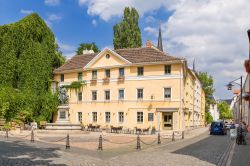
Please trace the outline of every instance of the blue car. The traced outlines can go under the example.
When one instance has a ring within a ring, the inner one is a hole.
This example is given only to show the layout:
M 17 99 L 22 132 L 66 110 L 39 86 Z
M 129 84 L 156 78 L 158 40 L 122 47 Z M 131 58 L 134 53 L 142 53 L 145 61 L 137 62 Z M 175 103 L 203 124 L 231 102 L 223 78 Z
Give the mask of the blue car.
M 227 133 L 225 124 L 222 122 L 212 122 L 210 128 L 210 135 L 217 134 L 226 135 Z

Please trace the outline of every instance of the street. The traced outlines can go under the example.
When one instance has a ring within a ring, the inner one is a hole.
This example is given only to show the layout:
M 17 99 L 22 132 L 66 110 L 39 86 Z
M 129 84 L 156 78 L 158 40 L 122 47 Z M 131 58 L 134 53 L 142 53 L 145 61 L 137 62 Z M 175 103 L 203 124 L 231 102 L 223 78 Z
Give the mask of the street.
M 129 165 L 188 165 L 226 165 L 228 158 L 225 154 L 230 151 L 229 146 L 234 141 L 230 141 L 229 136 L 214 135 L 210 136 L 207 131 L 196 137 L 172 142 L 155 146 L 139 151 L 133 148 L 108 150 L 98 151 L 76 148 L 72 148 L 69 150 L 65 150 L 65 146 L 52 144 L 47 144 L 39 142 L 32 143 L 22 140 L 18 141 L 13 138 L 7 140 L 3 138 L 0 139 L 0 165 Z M 238 164 L 239 158 L 234 156 L 231 164 L 233 166 Z M 244 158 L 241 158 L 241 165 L 244 165 Z M 236 145 L 235 150 L 244 146 L 241 146 Z M 248 144 L 245 149 L 249 146 Z

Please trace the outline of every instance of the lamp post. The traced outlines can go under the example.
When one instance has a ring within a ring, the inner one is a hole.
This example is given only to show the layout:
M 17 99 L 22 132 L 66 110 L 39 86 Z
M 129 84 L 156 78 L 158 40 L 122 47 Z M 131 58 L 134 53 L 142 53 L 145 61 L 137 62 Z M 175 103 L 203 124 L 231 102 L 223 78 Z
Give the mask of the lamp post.
M 242 95 L 243 91 L 242 82 L 242 76 L 240 76 L 240 77 L 234 80 L 229 82 L 226 86 L 227 86 L 228 90 L 232 90 L 232 88 L 234 85 L 232 84 L 236 84 L 240 86 L 240 122 L 242 122 L 242 111 L 243 113 L 242 108 Z M 240 80 L 240 84 L 235 81 Z M 250 34 L 250 31 L 249 32 Z

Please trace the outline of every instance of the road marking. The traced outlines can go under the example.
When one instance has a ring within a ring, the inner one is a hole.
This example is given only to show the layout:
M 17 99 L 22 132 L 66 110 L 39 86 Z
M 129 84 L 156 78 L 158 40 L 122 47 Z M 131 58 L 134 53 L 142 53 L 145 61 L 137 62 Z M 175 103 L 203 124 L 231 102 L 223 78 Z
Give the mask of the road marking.
M 227 166 L 231 166 L 231 163 L 234 151 L 235 145 L 236 144 L 234 140 L 233 143 L 233 144 L 231 149 L 229 155 L 226 165 Z

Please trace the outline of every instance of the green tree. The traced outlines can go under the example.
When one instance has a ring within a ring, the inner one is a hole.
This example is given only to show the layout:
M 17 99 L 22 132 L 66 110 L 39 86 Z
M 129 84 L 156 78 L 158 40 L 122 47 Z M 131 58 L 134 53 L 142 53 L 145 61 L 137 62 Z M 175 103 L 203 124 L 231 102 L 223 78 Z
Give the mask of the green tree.
M 18 118 L 28 120 L 37 119 L 38 116 L 43 115 L 43 119 L 48 119 L 48 112 L 56 111 L 57 100 L 53 100 L 58 97 L 50 92 L 50 84 L 53 73 L 53 69 L 59 67 L 64 63 L 65 59 L 58 50 L 58 46 L 55 41 L 55 38 L 53 33 L 46 24 L 37 14 L 33 13 L 17 22 L 7 25 L 0 26 L 0 101 L 0 116 L 2 116 L 9 121 Z M 49 107 L 44 107 L 44 103 L 48 103 Z
M 213 78 L 210 74 L 209 76 L 206 72 L 199 72 L 198 75 L 200 82 L 201 80 L 202 87 L 205 93 L 205 108 L 206 118 L 205 118 L 207 123 L 211 123 L 211 122 L 213 119 L 210 113 L 209 112 L 209 108 L 210 104 L 214 104 L 215 102 L 214 97 L 213 99 L 213 94 L 215 90 L 214 87 L 214 83 Z
M 95 53 L 100 52 L 100 51 L 97 45 L 93 42 L 91 43 L 81 43 L 77 49 L 76 51 L 77 55 L 82 55 L 84 49 L 85 50 L 93 50 Z
M 213 118 L 210 112 L 208 111 L 206 111 L 205 114 L 205 119 L 208 124 L 213 122 Z
M 213 78 L 210 74 L 209 76 L 206 72 L 199 72 L 198 74 L 199 80 L 200 80 L 205 93 L 206 105 L 206 111 L 210 110 L 209 109 L 209 105 L 212 104 L 216 103 L 215 102 L 214 97 L 213 99 L 213 94 L 215 90 L 214 87 L 214 83 Z
M 127 7 L 124 9 L 124 13 L 122 22 L 116 24 L 113 28 L 114 37 L 113 40 L 113 44 L 115 49 L 126 48 L 133 48 L 140 47 L 142 46 L 141 33 L 138 22 L 139 16 L 139 15 L 136 9 L 135 8 L 131 8 Z
M 220 119 L 231 119 L 233 117 L 232 112 L 232 110 L 231 112 L 229 105 L 225 102 L 223 101 L 217 104 L 219 105 L 217 106 L 219 111 L 220 117 Z

